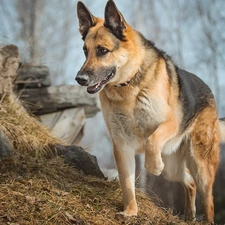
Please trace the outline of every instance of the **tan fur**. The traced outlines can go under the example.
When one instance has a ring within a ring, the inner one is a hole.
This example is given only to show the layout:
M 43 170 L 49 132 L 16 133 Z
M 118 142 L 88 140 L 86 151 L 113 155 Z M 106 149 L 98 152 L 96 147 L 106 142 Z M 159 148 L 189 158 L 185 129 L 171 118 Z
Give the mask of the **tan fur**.
M 119 177 L 123 193 L 124 207 L 123 215 L 137 215 L 138 210 L 135 195 L 135 153 L 145 153 L 145 168 L 151 173 L 157 175 L 163 174 L 167 179 L 181 182 L 184 187 L 186 196 L 185 215 L 185 220 L 195 220 L 195 208 L 196 186 L 201 195 L 203 203 L 204 219 L 209 222 L 213 221 L 214 216 L 212 188 L 219 159 L 220 130 L 225 130 L 218 119 L 214 100 L 197 114 L 181 133 L 180 128 L 185 115 L 179 95 L 180 91 L 175 67 L 171 60 L 161 56 L 152 48 L 146 48 L 140 35 L 127 24 L 122 15 L 116 8 L 113 1 L 109 0 L 106 7 L 112 7 L 111 11 L 116 11 L 115 21 L 119 16 L 123 29 L 123 36 L 126 40 L 122 41 L 115 37 L 104 24 L 103 20 L 98 19 L 91 15 L 92 20 L 97 22 L 94 26 L 90 27 L 84 41 L 84 45 L 88 52 L 86 60 L 80 71 L 79 77 L 83 75 L 85 71 L 91 71 L 94 75 L 112 66 L 116 66 L 116 72 L 114 77 L 104 84 L 99 94 L 104 118 L 112 140 L 115 159 L 119 173 Z M 97 46 L 103 46 L 110 51 L 103 57 L 96 56 Z M 129 85 L 119 87 L 118 84 L 125 82 L 129 81 Z M 79 4 L 78 11 L 85 11 L 84 6 Z M 109 21 L 113 21 L 112 26 L 116 23 L 110 16 Z
M 221 123 L 219 123 L 220 127 L 220 136 L 221 142 L 225 142 L 225 121 L 223 120 L 224 121 L 220 120 L 219 122 Z
M 219 159 L 219 138 L 220 140 L 219 125 L 215 105 L 213 103 L 212 107 L 206 108 L 197 118 L 191 134 L 191 140 L 193 163 L 192 161 L 193 168 L 192 166 L 195 181 L 197 185 L 199 191 L 202 197 L 203 208 L 205 219 L 208 221 L 213 221 L 214 215 L 214 209 L 212 193 L 212 188 L 214 181 Z

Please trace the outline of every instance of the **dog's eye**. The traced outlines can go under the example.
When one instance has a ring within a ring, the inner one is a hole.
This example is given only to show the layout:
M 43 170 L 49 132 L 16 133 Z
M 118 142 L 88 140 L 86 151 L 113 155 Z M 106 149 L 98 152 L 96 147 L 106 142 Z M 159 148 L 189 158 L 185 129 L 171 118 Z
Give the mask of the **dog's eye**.
M 102 47 L 98 47 L 97 52 L 98 55 L 101 56 L 102 56 L 108 53 L 110 51 L 106 48 Z
M 108 52 L 108 49 L 104 48 L 100 48 L 102 49 L 100 50 L 102 54 L 104 54 Z

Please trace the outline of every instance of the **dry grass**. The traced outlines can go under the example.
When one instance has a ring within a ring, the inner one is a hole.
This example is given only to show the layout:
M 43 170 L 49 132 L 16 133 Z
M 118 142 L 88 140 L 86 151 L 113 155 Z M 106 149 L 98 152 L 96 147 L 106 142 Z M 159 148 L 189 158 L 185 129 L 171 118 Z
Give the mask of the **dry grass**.
M 109 182 L 91 177 L 86 177 L 74 170 L 64 165 L 62 159 L 58 158 L 50 159 L 47 164 L 31 162 L 28 164 L 21 162 L 21 166 L 15 170 L 10 164 L 10 162 L 5 162 L 3 167 L 1 167 L 0 206 L 0 224 L 14 223 L 19 224 L 44 224 L 48 225 L 53 224 L 97 224 L 101 225 L 106 224 L 119 224 L 124 222 L 120 222 L 115 219 L 115 213 L 122 210 L 122 205 L 121 190 L 117 182 Z M 172 216 L 168 211 L 158 208 L 143 194 L 139 193 L 137 198 L 140 206 L 139 216 L 125 221 L 125 224 L 183 224 L 177 218 Z
M 49 130 L 41 124 L 33 117 L 30 116 L 13 97 L 5 97 L 0 107 L 0 128 L 9 138 L 12 142 L 14 149 L 21 154 L 30 154 L 33 156 L 38 157 L 49 153 L 51 146 L 60 142 L 55 138 L 54 138 Z
M 155 206 L 146 195 L 137 191 L 137 198 L 139 206 L 139 216 L 119 221 L 115 219 L 115 213 L 122 210 L 122 204 L 121 189 L 117 182 L 111 182 L 92 177 L 86 177 L 75 169 L 65 165 L 62 158 L 56 157 L 45 157 L 54 145 L 60 141 L 52 137 L 49 131 L 26 113 L 10 98 L 6 98 L 2 103 L 0 111 L 0 128 L 10 139 L 14 148 L 14 153 L 12 157 L 0 162 L 0 224 L 23 225 L 53 224 L 60 225 L 75 224 L 80 225 L 93 224 L 100 225 L 134 224 L 138 225 L 157 224 L 185 224 L 167 210 Z

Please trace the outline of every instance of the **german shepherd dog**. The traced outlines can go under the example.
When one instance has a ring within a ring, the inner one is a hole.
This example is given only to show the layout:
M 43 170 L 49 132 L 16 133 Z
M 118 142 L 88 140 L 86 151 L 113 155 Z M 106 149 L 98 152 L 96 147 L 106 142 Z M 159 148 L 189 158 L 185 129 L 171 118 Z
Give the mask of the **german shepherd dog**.
M 87 92 L 91 94 L 99 92 L 103 115 L 111 137 L 123 195 L 124 210 L 121 214 L 125 216 L 137 215 L 138 209 L 135 194 L 135 154 L 145 153 L 145 168 L 151 173 L 155 175 L 163 174 L 169 180 L 181 182 L 185 190 L 185 220 L 191 221 L 195 219 L 196 210 L 195 206 L 196 188 L 200 193 L 202 200 L 204 221 L 213 222 L 214 218 L 214 209 L 212 189 L 219 160 L 219 147 L 220 141 L 225 141 L 225 119 L 219 120 L 213 95 L 208 86 L 196 76 L 177 67 L 168 55 L 156 48 L 152 42 L 145 39 L 143 35 L 133 29 L 125 20 L 123 16 L 117 8 L 113 0 L 108 0 L 105 9 L 105 18 L 101 19 L 94 16 L 82 2 L 77 3 L 77 13 L 79 21 L 79 28 L 84 44 L 83 48 L 86 59 L 75 80 L 82 86 L 87 86 Z

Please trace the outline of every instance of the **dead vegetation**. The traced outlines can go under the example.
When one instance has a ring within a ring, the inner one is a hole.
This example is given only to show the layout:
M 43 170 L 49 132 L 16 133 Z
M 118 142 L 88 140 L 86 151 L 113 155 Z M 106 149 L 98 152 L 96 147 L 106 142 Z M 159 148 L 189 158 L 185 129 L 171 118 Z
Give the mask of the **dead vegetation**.
M 38 122 L 35 118 L 30 116 L 21 106 L 16 100 L 12 99 L 14 98 L 10 96 L 5 98 L 4 99 L 0 109 L 0 130 L 4 132 L 9 139 L 11 140 L 16 153 L 25 154 L 30 154 L 33 156 L 38 157 L 38 155 L 42 155 L 48 153 L 49 147 L 60 142 L 51 135 L 50 131 Z
M 138 191 L 137 196 L 139 207 L 139 212 L 138 216 L 120 221 L 115 218 L 115 213 L 122 210 L 122 200 L 120 187 L 116 181 L 112 182 L 97 178 L 85 176 L 78 171 L 64 164 L 63 159 L 54 155 L 49 154 L 55 144 L 60 142 L 56 138 L 52 137 L 51 133 L 34 118 L 30 117 L 12 98 L 8 97 L 2 101 L 0 112 L 0 128 L 9 138 L 13 146 L 14 152 L 12 156 L 0 162 L 0 224 L 23 225 L 45 225 L 58 224 L 63 225 L 75 224 L 79 225 L 94 224 L 99 225 L 112 224 L 134 224 L 138 225 L 157 224 L 186 224 L 178 219 L 178 217 L 173 216 L 170 211 L 155 206 L 146 195 Z

